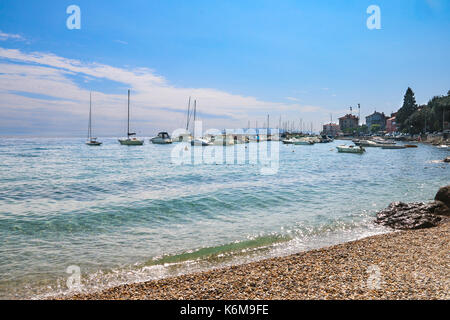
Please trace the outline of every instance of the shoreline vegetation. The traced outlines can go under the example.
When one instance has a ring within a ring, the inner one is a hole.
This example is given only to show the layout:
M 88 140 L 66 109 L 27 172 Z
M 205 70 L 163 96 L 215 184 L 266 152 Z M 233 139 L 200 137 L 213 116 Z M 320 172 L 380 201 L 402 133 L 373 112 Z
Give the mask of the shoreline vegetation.
M 391 232 L 333 246 L 304 252 L 284 257 L 273 258 L 247 264 L 146 282 L 122 285 L 94 293 L 67 296 L 62 299 L 87 300 L 120 300 L 127 299 L 176 300 L 181 299 L 192 300 L 217 299 L 221 300 L 238 299 L 450 299 L 450 224 L 446 216 L 436 227 L 432 228 Z

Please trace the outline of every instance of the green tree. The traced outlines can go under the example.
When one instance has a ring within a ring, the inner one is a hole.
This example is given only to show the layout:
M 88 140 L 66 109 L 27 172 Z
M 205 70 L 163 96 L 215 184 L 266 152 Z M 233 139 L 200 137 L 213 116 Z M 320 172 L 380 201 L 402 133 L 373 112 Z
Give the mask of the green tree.
M 357 130 L 359 134 L 364 134 L 368 133 L 368 126 L 364 124 L 365 125 L 361 125 Z
M 432 132 L 433 122 L 433 115 L 432 108 L 427 105 L 422 107 L 411 115 L 405 122 L 405 126 L 409 133 L 416 134 L 425 133 L 431 130 Z
M 379 124 L 373 124 L 370 128 L 370 129 L 372 133 L 376 133 L 380 131 L 381 127 Z
M 416 102 L 414 93 L 410 87 L 409 86 L 404 96 L 404 100 L 403 105 L 398 111 L 396 118 L 397 123 L 400 127 L 401 131 L 402 130 L 407 128 L 406 120 L 417 110 L 417 104 Z

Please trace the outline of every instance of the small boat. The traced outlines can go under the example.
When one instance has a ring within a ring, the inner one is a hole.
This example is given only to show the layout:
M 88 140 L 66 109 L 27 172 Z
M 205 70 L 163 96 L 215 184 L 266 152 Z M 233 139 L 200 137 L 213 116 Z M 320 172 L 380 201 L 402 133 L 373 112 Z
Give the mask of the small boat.
M 120 139 L 118 140 L 121 145 L 135 146 L 144 144 L 144 140 L 140 140 L 135 137 L 134 136 L 137 134 L 135 133 L 130 132 L 130 90 L 128 90 L 128 113 L 127 138 L 125 139 Z M 133 138 L 129 138 L 131 137 L 133 137 Z
M 418 148 L 418 146 L 417 145 L 407 144 L 404 146 L 407 148 Z
M 314 145 L 314 142 L 308 139 L 299 139 L 294 142 L 295 145 Z
M 211 144 L 217 146 L 225 146 L 237 144 L 242 143 L 238 139 L 234 139 L 233 136 L 221 135 L 215 135 L 217 136 L 212 136 L 210 140 Z
M 322 135 L 321 138 L 321 143 L 330 143 L 334 141 L 334 139 L 326 135 Z
M 446 145 L 438 145 L 437 148 L 442 149 L 449 149 L 450 151 L 450 146 Z
M 363 140 L 359 142 L 359 146 L 364 147 L 382 147 L 383 145 L 384 144 L 379 144 L 373 141 L 369 140 Z
M 172 144 L 173 141 L 172 140 L 170 136 L 167 132 L 159 132 L 157 136 L 150 139 L 150 141 L 154 144 Z
M 208 146 L 212 145 L 212 142 L 206 139 L 202 138 L 196 138 L 192 140 L 191 143 L 192 146 Z
M 363 147 L 359 146 L 350 146 L 342 145 L 337 147 L 338 152 L 343 153 L 356 153 L 361 154 L 365 152 L 366 151 Z
M 406 149 L 406 146 L 394 145 L 384 145 L 380 148 L 385 149 Z
M 98 139 L 94 137 L 92 137 L 92 96 L 90 93 L 90 105 L 89 114 L 88 133 L 88 138 L 86 142 L 86 145 L 93 146 L 101 146 L 102 144 L 102 142 L 96 140 Z
M 380 138 L 376 138 L 372 140 L 374 141 L 372 142 L 378 143 L 376 144 L 390 145 L 394 145 L 396 142 L 392 140 L 385 140 Z
M 289 139 L 282 140 L 283 145 L 284 144 L 294 144 L 297 139 L 293 138 Z

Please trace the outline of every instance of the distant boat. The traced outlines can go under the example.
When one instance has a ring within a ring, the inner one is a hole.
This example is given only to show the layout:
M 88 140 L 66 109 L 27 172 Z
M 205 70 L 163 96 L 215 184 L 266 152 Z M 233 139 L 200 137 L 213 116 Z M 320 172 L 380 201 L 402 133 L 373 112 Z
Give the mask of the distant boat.
M 142 145 L 144 144 L 144 140 L 140 140 L 134 137 L 137 134 L 135 133 L 131 133 L 130 130 L 130 90 L 128 90 L 128 116 L 127 135 L 127 139 L 119 139 L 120 144 L 123 145 Z M 129 138 L 132 137 L 134 138 Z
M 294 142 L 295 145 L 314 145 L 314 141 L 312 139 L 308 138 L 305 138 L 301 139 L 296 139 Z
M 406 149 L 406 146 L 394 145 L 384 145 L 380 148 L 385 149 Z
M 203 138 L 196 138 L 192 140 L 191 141 L 191 145 L 194 146 L 209 146 L 213 144 L 211 141 Z
M 366 151 L 363 147 L 359 146 L 350 146 L 342 145 L 337 147 L 338 152 L 343 153 L 356 153 L 361 154 L 365 152 Z
M 167 132 L 159 132 L 157 136 L 150 139 L 150 141 L 154 144 L 172 144 L 173 141 L 172 140 L 170 136 Z
M 238 140 L 237 138 L 236 140 L 232 137 L 234 136 L 226 135 L 215 135 L 217 136 L 212 136 L 210 142 L 211 140 L 212 145 L 219 146 L 225 146 L 232 145 L 240 143 L 243 143 Z
M 354 143 L 356 144 L 363 147 L 382 147 L 383 145 L 384 144 L 380 144 L 370 140 L 362 140 L 357 144 L 358 143 Z
M 88 132 L 88 138 L 86 142 L 86 145 L 93 146 L 101 146 L 102 144 L 102 142 L 97 141 L 97 138 L 93 137 L 92 134 L 92 96 L 90 93 L 90 106 L 89 113 Z
M 446 145 L 441 145 L 437 146 L 437 148 L 442 149 L 446 149 L 450 150 L 450 146 Z
M 379 144 L 395 145 L 396 143 L 396 142 L 392 140 L 385 140 L 381 138 L 374 138 L 373 141 L 378 144 Z
M 284 144 L 294 144 L 297 139 L 293 138 L 289 139 L 282 140 L 283 145 Z

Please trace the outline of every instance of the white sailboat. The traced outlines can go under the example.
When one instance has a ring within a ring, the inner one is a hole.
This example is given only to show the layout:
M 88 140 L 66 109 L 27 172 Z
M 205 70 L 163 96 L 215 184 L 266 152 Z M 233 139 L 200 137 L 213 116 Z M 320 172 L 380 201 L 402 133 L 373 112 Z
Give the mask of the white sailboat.
M 121 145 L 127 145 L 131 146 L 138 145 L 142 145 L 144 144 L 144 140 L 140 140 L 135 137 L 133 137 L 137 134 L 135 133 L 130 132 L 130 90 L 128 90 L 128 117 L 127 134 L 127 138 L 125 139 L 121 139 L 117 140 L 119 141 Z M 129 138 L 132 137 L 134 138 Z
M 88 140 L 86 141 L 86 145 L 93 146 L 101 146 L 102 144 L 102 142 L 97 141 L 97 138 L 92 136 L 92 96 L 90 92 L 90 106 L 89 113 L 88 132 Z

